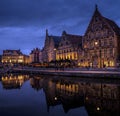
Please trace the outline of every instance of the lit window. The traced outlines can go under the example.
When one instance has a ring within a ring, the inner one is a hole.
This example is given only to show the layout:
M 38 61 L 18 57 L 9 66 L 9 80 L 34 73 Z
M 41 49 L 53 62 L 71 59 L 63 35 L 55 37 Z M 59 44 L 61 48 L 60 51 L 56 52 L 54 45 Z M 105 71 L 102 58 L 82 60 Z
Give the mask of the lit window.
M 98 45 L 98 42 L 96 40 L 95 45 Z

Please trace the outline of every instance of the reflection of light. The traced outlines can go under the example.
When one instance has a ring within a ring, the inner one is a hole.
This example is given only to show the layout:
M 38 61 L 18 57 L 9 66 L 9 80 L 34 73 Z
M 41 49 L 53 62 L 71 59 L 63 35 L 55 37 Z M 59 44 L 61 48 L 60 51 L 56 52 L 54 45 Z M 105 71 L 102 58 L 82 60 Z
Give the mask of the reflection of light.
M 86 97 L 86 100 L 88 100 L 88 97 Z
M 56 100 L 57 100 L 57 97 L 53 98 Z
M 2 77 L 2 82 L 4 79 L 4 77 Z
M 100 107 L 97 107 L 97 111 L 101 110 L 100 109 Z

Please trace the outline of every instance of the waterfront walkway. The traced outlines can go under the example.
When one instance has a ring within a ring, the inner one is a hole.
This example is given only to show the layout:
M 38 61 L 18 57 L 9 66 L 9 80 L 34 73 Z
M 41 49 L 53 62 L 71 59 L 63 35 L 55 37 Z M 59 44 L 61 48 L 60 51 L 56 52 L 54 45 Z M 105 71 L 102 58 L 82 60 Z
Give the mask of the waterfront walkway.
M 87 77 L 109 77 L 113 78 L 111 77 L 115 78 L 115 77 L 120 79 L 120 69 L 89 69 L 83 68 L 85 69 L 81 68 L 66 68 L 62 69 L 64 68 L 59 69 L 53 68 L 16 68 L 12 69 L 12 72 L 24 72 L 32 74 L 36 74 L 47 75 L 67 76 L 75 76 L 80 77 L 78 76 Z

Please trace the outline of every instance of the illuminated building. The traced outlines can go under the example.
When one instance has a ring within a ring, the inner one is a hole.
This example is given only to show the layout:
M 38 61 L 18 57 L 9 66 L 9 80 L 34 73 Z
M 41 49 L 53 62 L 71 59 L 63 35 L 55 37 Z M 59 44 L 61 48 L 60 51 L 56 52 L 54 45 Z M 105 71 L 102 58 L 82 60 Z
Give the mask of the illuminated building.
M 68 34 L 64 31 L 63 30 L 62 36 L 50 36 L 49 37 L 48 32 L 46 29 L 46 33 L 45 46 L 44 46 L 42 54 L 43 60 L 44 61 L 48 62 L 58 60 L 56 61 L 61 60 L 66 60 L 66 59 L 77 62 L 79 55 L 78 57 L 79 51 L 80 49 L 81 51 L 82 43 L 82 36 L 80 36 Z
M 48 34 L 48 30 L 46 30 L 46 34 L 45 43 L 44 47 L 42 51 L 42 61 L 44 62 L 48 62 L 56 60 L 56 51 L 58 47 L 59 43 L 61 39 L 61 37 L 59 36 L 53 36 Z
M 101 15 L 96 5 L 94 13 L 86 31 L 84 35 L 82 36 L 80 36 L 68 34 L 64 31 L 63 30 L 62 36 L 49 36 L 47 30 L 46 33 L 45 46 L 43 49 L 43 56 L 42 54 L 43 59 L 47 62 L 49 62 L 52 60 L 65 60 L 67 59 L 74 62 L 75 64 L 75 66 L 86 67 L 100 68 L 109 67 L 115 67 L 120 66 L 120 29 L 115 22 Z
M 84 58 L 81 63 L 84 65 L 82 66 L 87 66 L 100 68 L 107 67 L 116 67 L 118 65 L 120 58 L 120 46 L 119 48 L 120 40 L 120 29 L 115 23 L 115 22 L 109 19 L 102 16 L 97 7 L 97 5 L 94 12 L 94 13 L 87 29 L 83 38 L 83 42 Z
M 29 63 L 29 56 L 22 54 L 23 53 L 19 50 L 3 50 L 2 61 L 2 63 L 11 64 L 24 63 Z
M 71 34 L 67 34 L 64 30 L 61 37 L 61 40 L 58 47 L 56 51 L 56 60 L 67 60 L 65 59 L 72 61 L 73 61 L 76 65 L 79 58 L 79 51 L 81 50 L 82 44 L 82 36 L 73 35 Z
M 37 63 L 41 62 L 41 50 L 37 48 L 36 48 L 32 50 L 30 54 L 30 63 L 34 63 L 32 62 Z

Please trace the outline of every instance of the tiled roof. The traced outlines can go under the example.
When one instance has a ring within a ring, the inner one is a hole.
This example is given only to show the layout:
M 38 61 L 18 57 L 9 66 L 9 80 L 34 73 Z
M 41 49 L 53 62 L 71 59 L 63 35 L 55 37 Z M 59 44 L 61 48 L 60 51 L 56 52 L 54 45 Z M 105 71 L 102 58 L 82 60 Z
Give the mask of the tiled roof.
M 69 39 L 71 43 L 76 46 L 77 45 L 78 46 L 82 46 L 82 36 L 69 34 L 66 34 L 66 36 L 68 39 L 68 41 Z
M 12 53 L 10 54 L 16 53 L 20 55 L 22 55 L 22 52 L 19 50 L 14 50 L 6 49 L 8 50 L 3 50 L 3 54 L 6 53 Z
M 56 49 L 57 48 L 61 39 L 61 37 L 59 36 L 48 36 L 52 38 L 55 44 Z

